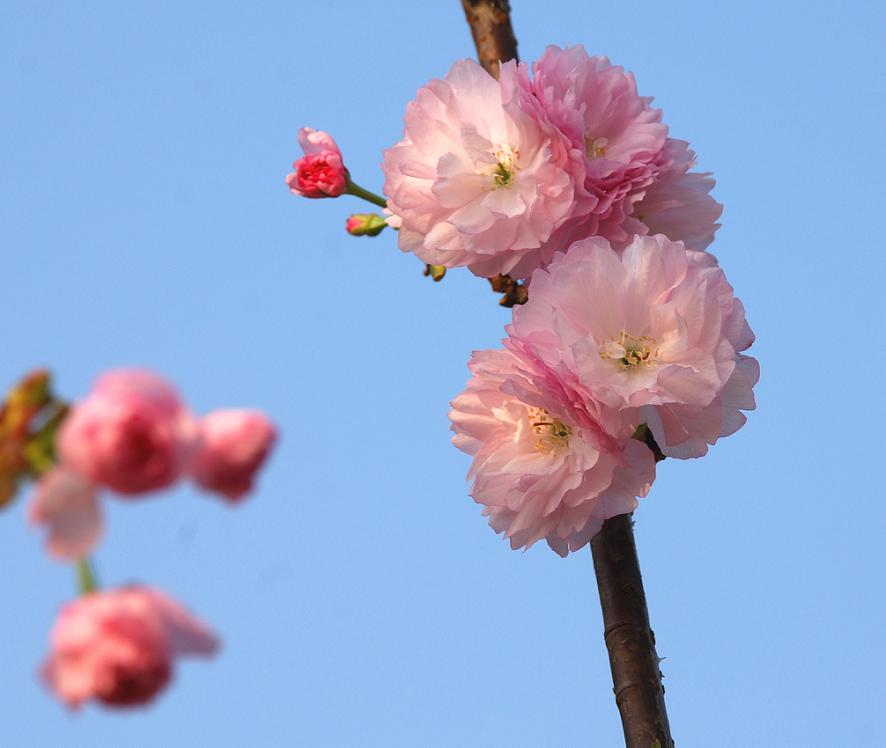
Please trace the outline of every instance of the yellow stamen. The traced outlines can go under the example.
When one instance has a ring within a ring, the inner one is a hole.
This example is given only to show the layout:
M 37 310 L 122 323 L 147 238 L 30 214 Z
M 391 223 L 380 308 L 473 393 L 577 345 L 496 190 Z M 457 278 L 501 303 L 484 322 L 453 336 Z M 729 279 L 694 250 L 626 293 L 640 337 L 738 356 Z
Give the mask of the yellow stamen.
M 585 141 L 586 153 L 589 159 L 594 159 L 606 155 L 608 143 L 608 139 L 603 137 L 595 137 L 589 133 L 585 133 Z
M 661 354 L 656 340 L 648 336 L 634 336 L 623 330 L 617 338 L 613 338 L 603 346 L 600 351 L 601 358 L 616 361 L 622 369 L 635 369 L 645 366 L 652 366 L 656 364 Z
M 534 407 L 528 407 L 528 417 L 530 425 L 536 435 L 535 447 L 540 452 L 547 455 L 555 454 L 559 449 L 568 447 L 569 439 L 572 433 L 571 428 L 558 418 L 552 418 L 546 409 Z

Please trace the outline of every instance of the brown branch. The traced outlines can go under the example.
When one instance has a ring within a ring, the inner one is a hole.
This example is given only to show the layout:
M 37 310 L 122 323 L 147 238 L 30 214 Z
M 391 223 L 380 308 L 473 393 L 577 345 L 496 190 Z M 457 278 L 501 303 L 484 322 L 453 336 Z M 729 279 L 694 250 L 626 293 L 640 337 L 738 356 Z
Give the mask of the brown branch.
M 477 51 L 480 64 L 491 74 L 497 78 L 501 61 L 518 60 L 517 43 L 511 24 L 509 0 L 461 0 Z
M 671 748 L 675 745 L 670 734 L 654 637 L 649 622 L 646 600 L 637 556 L 631 515 L 622 515 L 607 520 L 591 544 L 604 622 L 604 637 L 609 655 L 617 706 L 621 715 L 627 748 Z M 500 62 L 517 59 L 517 45 L 510 19 L 510 8 L 507 0 L 461 0 L 472 33 L 481 66 L 498 78 Z M 501 304 L 508 307 L 526 302 L 526 289 L 507 275 L 489 279 L 493 290 L 504 294 Z M 637 434 L 653 451 L 657 460 L 663 458 L 650 433 Z
M 604 622 L 604 638 L 608 650 L 616 700 L 622 719 L 626 748 L 649 748 L 657 745 L 663 748 L 675 746 L 670 733 L 654 635 L 649 623 L 645 594 L 634 539 L 632 515 L 627 514 L 611 518 L 604 523 L 603 529 L 590 541 Z

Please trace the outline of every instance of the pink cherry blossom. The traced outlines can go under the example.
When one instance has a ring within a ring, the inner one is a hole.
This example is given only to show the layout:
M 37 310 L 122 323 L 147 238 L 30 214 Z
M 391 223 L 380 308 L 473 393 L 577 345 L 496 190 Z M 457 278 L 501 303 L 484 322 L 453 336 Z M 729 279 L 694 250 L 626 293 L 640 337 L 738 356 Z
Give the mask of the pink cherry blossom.
M 29 507 L 29 518 L 31 522 L 47 526 L 48 532 L 46 547 L 50 554 L 61 559 L 74 560 L 88 555 L 99 540 L 102 529 L 102 520 L 96 489 L 88 480 L 64 467 L 56 467 L 40 479 Z
M 711 254 L 686 250 L 682 244 L 658 235 L 651 237 L 636 237 L 620 255 L 604 239 L 596 238 L 575 243 L 565 254 L 558 255 L 548 268 L 532 275 L 529 303 L 515 311 L 509 335 L 549 366 L 572 372 L 579 383 L 578 389 L 618 415 L 623 424 L 616 432 L 623 433 L 647 422 L 664 454 L 681 457 L 702 455 L 717 438 L 734 432 L 745 420 L 740 410 L 754 408 L 752 388 L 759 375 L 756 361 L 741 354 L 753 343 L 753 334 L 745 321 L 744 310 Z
M 637 496 L 645 496 L 655 475 L 654 457 L 647 447 L 634 439 L 609 437 L 599 422 L 597 406 L 574 389 L 573 383 L 519 348 L 519 344 L 512 340 L 512 349 L 475 352 L 469 364 L 472 375 L 466 390 L 453 401 L 450 417 L 455 435 L 453 442 L 459 449 L 474 456 L 468 479 L 474 479 L 471 496 L 484 507 L 492 528 L 508 537 L 512 548 L 528 547 L 542 538 L 562 557 L 588 543 L 608 518 L 634 510 Z
M 577 240 L 592 236 L 603 236 L 615 242 L 626 242 L 632 234 L 624 224 L 631 212 L 633 203 L 642 198 L 645 189 L 654 182 L 661 168 L 668 127 L 661 123 L 661 111 L 650 107 L 651 98 L 639 96 L 633 76 L 603 57 L 590 57 L 582 45 L 562 49 L 551 45 L 533 66 L 532 88 L 551 120 L 568 139 L 571 149 L 571 159 L 579 162 L 584 176 L 576 186 L 575 200 L 569 221 L 562 224 L 534 255 L 526 257 L 509 272 L 514 277 L 527 278 L 536 267 L 548 265 L 554 254 Z
M 169 486 L 179 479 L 190 442 L 191 419 L 173 387 L 163 379 L 151 373 L 139 370 L 121 369 L 103 375 L 87 398 L 75 405 L 63 424 L 57 441 L 62 464 L 98 485 L 107 487 L 120 494 L 137 495 Z
M 689 171 L 695 164 L 695 155 L 686 142 L 669 138 L 662 155 L 662 166 L 655 180 L 644 190 L 642 198 L 633 204 L 632 214 L 626 222 L 627 232 L 634 234 L 662 234 L 675 241 L 682 241 L 688 250 L 704 250 L 713 241 L 723 207 L 709 194 L 715 183 L 710 174 Z
M 276 430 L 268 418 L 261 412 L 249 410 L 219 410 L 207 415 L 199 422 L 197 444 L 189 465 L 189 471 L 199 486 L 223 496 L 233 502 L 242 498 L 252 490 L 254 479 L 270 452 L 276 439 Z
M 148 703 L 166 686 L 171 677 L 175 657 L 187 655 L 212 655 L 218 647 L 217 639 L 209 629 L 180 605 L 159 591 L 144 587 L 132 586 L 114 590 L 90 593 L 66 605 L 55 623 L 50 637 L 51 649 L 43 668 L 44 680 L 63 702 L 75 708 L 92 699 L 115 708 L 136 706 Z
M 335 140 L 327 133 L 304 127 L 299 132 L 299 142 L 305 154 L 302 158 L 296 160 L 293 164 L 294 171 L 286 176 L 286 180 L 292 193 L 308 198 L 338 197 L 347 191 L 349 180 L 348 170 L 344 167 L 342 154 Z
M 531 89 L 526 67 L 512 62 L 503 63 L 499 82 L 471 60 L 456 63 L 443 80 L 433 80 L 420 89 L 406 110 L 404 139 L 384 153 L 385 191 L 393 218 L 388 223 L 399 228 L 400 249 L 413 252 L 428 265 L 467 266 L 475 273 L 484 277 L 508 272 L 522 259 L 536 252 L 558 226 L 572 215 L 575 183 L 584 178 L 583 166 L 570 153 L 569 142 L 550 122 Z

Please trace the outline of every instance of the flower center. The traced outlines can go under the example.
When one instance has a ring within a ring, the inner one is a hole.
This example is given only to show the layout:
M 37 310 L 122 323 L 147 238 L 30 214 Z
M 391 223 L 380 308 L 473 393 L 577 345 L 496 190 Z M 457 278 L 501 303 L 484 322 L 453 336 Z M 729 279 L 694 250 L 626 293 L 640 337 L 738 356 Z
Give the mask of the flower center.
M 655 365 L 660 355 L 660 350 L 655 339 L 648 336 L 634 336 L 622 330 L 618 337 L 610 339 L 600 350 L 601 358 L 615 361 L 623 369 L 636 369 Z
M 503 146 L 498 148 L 494 151 L 494 155 L 497 160 L 497 164 L 492 169 L 492 174 L 494 181 L 494 188 L 496 189 L 509 186 L 512 182 L 514 176 L 518 170 L 517 163 L 519 156 L 519 151 L 515 148 L 508 146 Z
M 552 418 L 546 409 L 534 407 L 528 407 L 528 414 L 529 423 L 536 436 L 535 446 L 538 451 L 547 455 L 553 455 L 560 449 L 568 446 L 572 430 L 558 418 Z
M 587 157 L 592 160 L 605 155 L 607 151 L 608 139 L 603 137 L 595 137 L 589 133 L 585 133 L 584 137 Z

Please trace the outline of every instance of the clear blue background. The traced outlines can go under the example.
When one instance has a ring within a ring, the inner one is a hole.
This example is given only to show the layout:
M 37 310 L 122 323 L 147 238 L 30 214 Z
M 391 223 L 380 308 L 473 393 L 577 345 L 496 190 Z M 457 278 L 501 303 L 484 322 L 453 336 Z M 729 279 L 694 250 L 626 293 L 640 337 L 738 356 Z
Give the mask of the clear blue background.
M 23 499 L 0 517 L 3 606 L 0 618 L 0 743 L 11 746 L 619 746 L 622 733 L 612 697 L 590 555 L 586 550 L 563 560 L 541 546 L 516 554 L 486 527 L 463 482 L 469 459 L 448 444 L 447 402 L 464 386 L 469 351 L 496 345 L 508 316 L 485 285 L 462 270 L 433 285 L 390 236 L 353 240 L 342 226 L 356 199 L 305 202 L 290 195 L 283 182 L 303 123 L 334 133 L 357 180 L 379 190 L 381 151 L 400 137 L 402 109 L 419 86 L 474 50 L 458 2 L 6 2 L 0 8 L 0 382 L 5 387 L 31 366 L 51 365 L 66 396 L 82 396 L 100 371 L 120 364 L 145 364 L 173 378 L 197 412 L 233 405 L 264 407 L 278 420 L 284 436 L 254 498 L 235 510 L 188 488 L 136 505 L 107 501 L 109 533 L 96 558 L 106 584 L 138 579 L 167 589 L 215 625 L 226 643 L 217 661 L 182 663 L 173 687 L 149 710 L 120 715 L 92 707 L 72 716 L 34 678 L 56 610 L 73 592 L 72 570 L 43 556 L 39 533 L 25 526 Z M 637 514 L 637 537 L 678 746 L 884 746 L 884 446 L 883 240 L 884 9 L 878 2 L 605 3 L 512 1 L 523 59 L 535 59 L 547 43 L 581 43 L 636 72 L 642 94 L 655 96 L 675 136 L 691 140 L 705 169 L 716 171 L 724 224 L 713 247 L 748 309 L 764 374 L 749 425 L 699 461 L 663 463 L 654 489 Z

